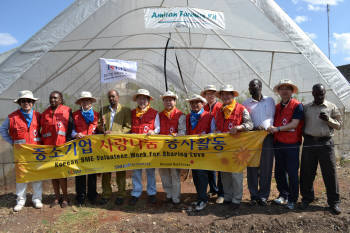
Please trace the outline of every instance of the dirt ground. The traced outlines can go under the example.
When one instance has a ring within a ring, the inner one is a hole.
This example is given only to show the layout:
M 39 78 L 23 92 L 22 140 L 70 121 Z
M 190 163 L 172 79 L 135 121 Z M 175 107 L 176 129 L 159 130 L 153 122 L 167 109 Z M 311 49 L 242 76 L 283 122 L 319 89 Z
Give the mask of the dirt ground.
M 221 205 L 215 204 L 215 198 L 211 199 L 208 207 L 201 212 L 189 211 L 191 204 L 196 198 L 194 186 L 191 177 L 182 183 L 182 204 L 174 206 L 170 203 L 164 203 L 165 195 L 162 190 L 159 176 L 157 176 L 158 202 L 154 205 L 147 203 L 147 196 L 144 192 L 136 206 L 128 206 L 126 202 L 121 206 L 114 206 L 114 199 L 102 206 L 87 205 L 83 207 L 75 207 L 74 202 L 74 179 L 69 178 L 70 206 L 64 209 L 58 207 L 50 209 L 49 205 L 53 199 L 53 190 L 49 181 L 45 181 L 43 198 L 44 208 L 40 210 L 34 209 L 31 202 L 30 187 L 26 206 L 20 213 L 15 213 L 11 210 L 15 203 L 14 186 L 8 187 L 0 187 L 0 232 L 168 232 L 283 232 L 314 232 L 350 232 L 350 162 L 339 164 L 338 172 L 341 194 L 341 204 L 342 214 L 337 216 L 331 214 L 327 208 L 325 191 L 320 172 L 317 176 L 315 183 L 315 191 L 318 198 L 307 211 L 300 210 L 290 211 L 283 207 L 270 204 L 265 207 L 248 205 L 249 195 L 245 177 L 244 184 L 244 196 L 240 209 L 233 211 L 231 205 Z M 273 178 L 271 199 L 277 196 L 275 182 Z M 98 191 L 101 192 L 100 178 L 98 178 Z M 131 188 L 130 179 L 128 179 L 128 188 Z M 116 185 L 112 184 L 115 192 Z

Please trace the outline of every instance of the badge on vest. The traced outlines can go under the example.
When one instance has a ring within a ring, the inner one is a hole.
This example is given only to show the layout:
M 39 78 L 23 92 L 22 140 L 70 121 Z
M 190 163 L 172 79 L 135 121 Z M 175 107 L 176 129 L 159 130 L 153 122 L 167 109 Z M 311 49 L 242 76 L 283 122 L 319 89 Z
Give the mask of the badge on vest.
M 169 129 L 170 133 L 174 133 L 174 128 L 172 127 Z
M 37 130 L 35 128 L 33 131 L 33 135 L 36 137 L 38 134 Z
M 233 125 L 231 121 L 228 126 L 228 128 L 230 131 L 233 127 Z
M 287 125 L 287 123 L 288 123 L 286 118 L 283 118 L 282 123 L 282 125 Z
M 62 122 L 58 122 L 57 125 L 58 128 L 61 128 L 63 126 Z
M 146 134 L 149 130 L 149 127 L 147 126 L 148 125 L 144 126 L 144 131 Z

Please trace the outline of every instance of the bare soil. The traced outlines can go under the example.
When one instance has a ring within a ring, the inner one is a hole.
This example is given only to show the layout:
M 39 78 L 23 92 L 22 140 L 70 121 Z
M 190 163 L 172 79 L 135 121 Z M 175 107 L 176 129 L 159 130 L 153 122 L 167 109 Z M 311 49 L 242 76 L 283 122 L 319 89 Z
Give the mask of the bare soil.
M 40 210 L 34 209 L 31 202 L 31 188 L 29 188 L 26 207 L 20 213 L 15 213 L 11 210 L 15 204 L 14 185 L 0 188 L 0 232 L 164 232 L 168 233 L 177 232 L 251 232 L 311 232 L 315 233 L 322 232 L 350 232 L 350 195 L 349 191 L 350 181 L 350 163 L 343 163 L 338 167 L 338 172 L 341 194 L 341 204 L 342 214 L 335 216 L 330 213 L 327 207 L 325 188 L 319 171 L 315 183 L 315 191 L 318 198 L 307 210 L 296 209 L 294 212 L 270 203 L 267 207 L 258 206 L 249 206 L 249 195 L 245 178 L 244 182 L 245 188 L 243 202 L 238 210 L 232 210 L 232 206 L 215 204 L 215 198 L 211 199 L 208 207 L 201 212 L 189 211 L 192 202 L 196 200 L 195 191 L 191 176 L 182 183 L 182 203 L 176 206 L 170 203 L 165 203 L 165 195 L 162 189 L 160 179 L 157 175 L 158 201 L 155 205 L 147 203 L 147 196 L 145 192 L 136 206 L 128 206 L 127 201 L 121 206 L 114 205 L 114 199 L 105 205 L 99 206 L 87 204 L 83 207 L 74 206 L 74 178 L 69 179 L 70 206 L 64 209 L 59 207 L 51 208 L 49 206 L 53 199 L 53 190 L 49 181 L 45 181 L 43 198 L 44 208 Z M 274 179 L 270 199 L 276 198 L 277 194 Z M 101 192 L 100 176 L 97 190 Z M 131 189 L 130 178 L 128 179 L 128 188 Z M 117 185 L 113 184 L 114 192 Z

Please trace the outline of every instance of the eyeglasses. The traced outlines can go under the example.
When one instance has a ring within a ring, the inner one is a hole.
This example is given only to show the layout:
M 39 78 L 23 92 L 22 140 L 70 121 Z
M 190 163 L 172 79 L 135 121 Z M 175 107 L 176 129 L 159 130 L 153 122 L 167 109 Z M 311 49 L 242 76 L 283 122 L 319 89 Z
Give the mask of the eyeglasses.
M 32 103 L 35 102 L 31 99 L 20 99 L 19 102 L 22 103 Z

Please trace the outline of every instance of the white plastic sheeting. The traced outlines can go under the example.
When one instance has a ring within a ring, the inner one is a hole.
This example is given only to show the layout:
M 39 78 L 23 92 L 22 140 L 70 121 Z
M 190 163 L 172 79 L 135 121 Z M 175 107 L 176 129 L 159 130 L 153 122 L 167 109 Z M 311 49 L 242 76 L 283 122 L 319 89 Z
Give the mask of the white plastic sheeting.
M 166 67 L 168 84 L 178 92 L 184 92 L 185 89 L 181 81 L 175 55 L 177 56 L 186 88 L 191 92 L 199 93 L 206 84 L 232 84 L 244 97 L 247 92 L 248 82 L 255 77 L 263 81 L 263 91 L 265 95 L 274 96 L 272 88 L 281 79 L 291 79 L 298 85 L 300 92 L 297 97 L 306 103 L 311 100 L 311 88 L 316 83 L 326 84 L 328 99 L 343 109 L 350 110 L 350 85 L 334 66 L 311 40 L 279 7 L 273 0 L 150 0 L 146 1 L 134 0 L 77 0 L 0 64 L 0 120 L 16 108 L 16 104 L 11 104 L 11 100 L 16 98 L 17 90 L 28 89 L 33 90 L 35 95 L 41 99 L 41 103 L 46 107 L 49 93 L 54 90 L 59 90 L 70 96 L 76 97 L 81 90 L 91 91 L 96 96 L 100 96 L 99 69 L 99 57 L 125 60 L 138 61 L 137 81 L 138 85 L 150 89 L 154 97 L 165 90 L 163 65 L 165 47 L 169 38 Z M 148 8 L 160 8 L 187 7 L 223 12 L 225 19 L 225 30 L 214 30 L 195 28 L 167 28 L 145 29 L 144 10 Z

